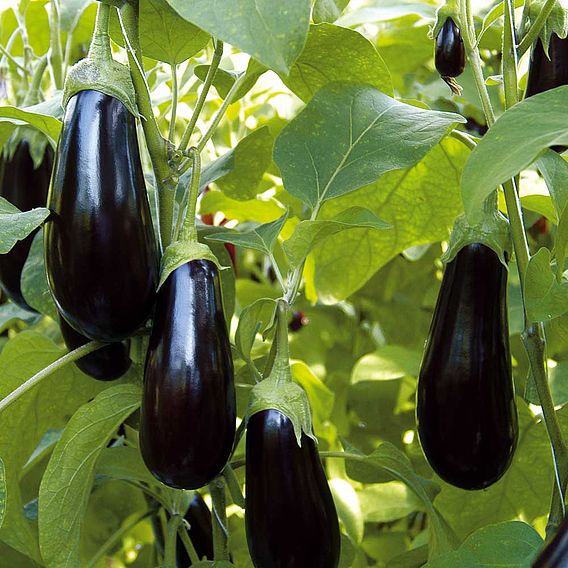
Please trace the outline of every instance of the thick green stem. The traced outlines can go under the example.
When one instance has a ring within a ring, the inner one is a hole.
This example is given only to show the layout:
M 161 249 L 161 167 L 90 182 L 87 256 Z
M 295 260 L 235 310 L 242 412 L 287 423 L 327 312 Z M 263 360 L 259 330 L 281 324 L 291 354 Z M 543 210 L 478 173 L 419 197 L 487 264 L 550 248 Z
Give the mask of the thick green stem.
M 60 27 L 60 19 L 59 0 L 51 0 L 50 21 L 50 41 L 49 60 L 53 76 L 53 80 L 56 88 L 60 90 L 63 88 L 63 58 L 61 42 Z
M 175 143 L 175 128 L 177 115 L 178 93 L 177 65 L 173 64 L 171 65 L 172 87 L 172 104 L 170 121 L 169 134 L 169 140 L 173 143 Z
M 530 28 L 527 34 L 523 38 L 517 49 L 518 55 L 519 58 L 523 56 L 525 52 L 529 49 L 536 40 L 540 33 L 546 21 L 553 9 L 557 1 L 558 0 L 548 0 L 541 10 L 538 16 Z
M 168 568 L 176 568 L 177 564 L 176 559 L 176 548 L 178 529 L 183 521 L 183 517 L 178 514 L 173 514 L 170 518 L 166 537 L 164 565 Z
M 101 2 L 98 5 L 94 31 L 88 54 L 89 58 L 100 58 L 105 61 L 108 61 L 112 59 L 112 55 L 110 43 L 109 29 L 110 13 L 110 6 Z
M 68 353 L 40 371 L 14 390 L 10 394 L 0 401 L 0 413 L 6 409 L 11 404 L 28 391 L 43 380 L 63 367 L 68 364 L 103 347 L 108 344 L 92 341 Z
M 171 241 L 172 233 L 174 203 L 177 180 L 173 175 L 168 160 L 168 146 L 161 134 L 154 116 L 150 95 L 144 73 L 139 37 L 139 9 L 138 2 L 125 2 L 119 12 L 119 17 L 128 53 L 129 66 L 135 90 L 138 109 L 142 116 L 142 125 L 155 177 L 159 200 L 160 234 L 163 248 L 167 247 Z
M 213 57 L 205 79 L 205 81 L 189 123 L 183 135 L 179 146 L 179 150 L 184 151 L 187 147 L 189 143 L 196 124 L 207 97 L 207 95 L 213 82 L 223 54 L 223 41 L 217 40 L 215 44 L 215 49 Z
M 190 538 L 188 532 L 188 528 L 185 520 L 178 526 L 178 534 L 183 543 L 192 564 L 197 564 L 200 560 L 196 550 Z
M 466 133 L 462 131 L 456 130 L 455 129 L 450 132 L 450 136 L 458 140 L 471 150 L 474 150 L 477 145 L 477 143 L 471 136 Z
M 32 79 L 31 85 L 22 103 L 24 107 L 34 105 L 40 101 L 41 88 L 41 84 L 47 65 L 47 59 L 44 55 L 37 63 Z
M 128 524 L 119 529 L 106 541 L 92 558 L 87 565 L 87 568 L 94 568 L 100 560 L 116 546 L 124 536 L 134 529 L 139 523 L 153 514 L 153 511 L 147 511 L 137 516 Z
M 181 230 L 179 234 L 179 240 L 186 242 L 197 242 L 196 213 L 197 205 L 197 201 L 199 194 L 199 188 L 201 173 L 201 159 L 200 154 L 197 148 L 192 147 L 190 151 L 192 158 L 192 170 L 188 198 L 187 209 Z M 182 215 L 183 211 L 180 211 L 180 216 Z
M 229 560 L 228 539 L 228 525 L 226 511 L 226 504 L 225 487 L 222 476 L 209 483 L 209 487 L 213 505 L 213 533 L 214 555 L 214 560 Z
M 26 70 L 25 77 L 26 84 L 30 85 L 29 84 L 29 78 L 30 76 L 29 69 L 33 56 L 33 51 L 29 43 L 29 39 L 26 26 L 25 19 L 25 15 L 21 13 L 19 9 L 14 9 L 14 13 L 16 17 L 18 23 L 18 27 L 19 33 L 21 37 L 23 45 L 23 55 L 24 57 L 23 66 Z
M 518 102 L 517 55 L 515 43 L 514 8 L 512 0 L 503 0 L 504 20 L 502 57 L 502 70 L 505 98 L 505 107 L 510 108 Z

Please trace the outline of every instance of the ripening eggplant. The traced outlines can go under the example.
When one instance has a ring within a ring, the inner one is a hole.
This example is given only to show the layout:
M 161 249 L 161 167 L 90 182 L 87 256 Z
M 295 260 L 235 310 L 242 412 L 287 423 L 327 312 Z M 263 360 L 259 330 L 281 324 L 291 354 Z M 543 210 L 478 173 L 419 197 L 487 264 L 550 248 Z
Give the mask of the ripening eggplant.
M 198 259 L 182 265 L 170 274 L 158 293 L 153 326 L 145 366 L 140 433 L 140 446 L 145 463 L 154 476 L 168 486 L 183 489 L 195 489 L 205 485 L 221 472 L 231 453 L 235 433 L 236 403 L 232 357 L 223 309 L 219 272 L 215 264 L 208 260 Z
M 117 379 L 126 373 L 130 367 L 131 361 L 129 354 L 129 340 L 120 342 L 112 343 L 78 359 L 74 363 L 81 371 L 93 378 L 102 381 L 111 381 Z M 91 341 L 77 332 L 60 316 L 60 328 L 65 344 L 70 351 L 78 348 Z
M 200 560 L 207 559 L 214 560 L 212 518 L 211 511 L 199 493 L 195 494 L 184 517 L 189 525 L 188 534 Z M 176 559 L 178 568 L 190 566 L 191 562 L 182 540 L 178 537 L 176 543 Z
M 12 158 L 4 160 L 0 184 L 0 196 L 6 199 L 21 210 L 25 211 L 38 207 L 45 207 L 46 203 L 53 160 L 53 152 L 50 146 L 46 147 L 44 157 L 38 168 L 34 168 L 34 164 L 30 153 L 29 143 L 24 139 L 18 143 Z M 21 275 L 34 237 L 39 229 L 36 229 L 26 238 L 17 242 L 13 248 L 6 254 L 0 255 L 0 286 L 11 300 L 24 309 L 32 310 L 25 300 L 21 290 Z
M 434 471 L 447 482 L 460 488 L 472 490 L 485 488 L 496 482 L 505 472 L 510 464 L 516 445 L 518 429 L 510 355 L 507 310 L 507 270 L 493 250 L 483 244 L 475 243 L 463 247 L 446 267 L 433 318 L 419 376 L 417 395 L 417 412 L 418 432 L 423 450 Z
M 126 339 L 147 320 L 153 305 L 158 278 L 158 254 L 138 148 L 135 118 L 119 100 L 95 90 L 84 90 L 73 96 L 67 105 L 48 202 L 52 213 L 45 232 L 45 256 L 49 286 L 59 312 L 76 331 L 91 339 L 111 342 Z
M 291 420 L 275 408 L 254 413 L 248 420 L 246 443 L 246 509 L 245 518 L 248 546 L 255 568 L 336 568 L 339 562 L 340 550 L 340 534 L 336 510 L 323 468 L 314 441 L 303 433 L 299 447 Z
M 562 523 L 552 540 L 546 545 L 532 565 L 532 568 L 566 568 L 568 565 L 568 517 Z
M 457 77 L 463 73 L 465 66 L 465 50 L 460 31 L 452 18 L 448 17 L 444 23 L 436 39 L 435 54 L 435 66 L 440 75 L 444 80 Z

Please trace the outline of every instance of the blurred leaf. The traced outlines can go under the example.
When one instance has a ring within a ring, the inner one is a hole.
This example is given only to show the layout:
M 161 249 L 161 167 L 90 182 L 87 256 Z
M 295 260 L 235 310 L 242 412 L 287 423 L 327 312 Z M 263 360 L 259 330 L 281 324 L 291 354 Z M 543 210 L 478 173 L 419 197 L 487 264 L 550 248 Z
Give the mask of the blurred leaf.
M 218 2 L 212 3 L 208 0 L 167 0 L 170 5 L 185 19 L 206 30 L 214 36 L 248 53 L 260 62 L 276 71 L 286 73 L 302 49 L 308 31 L 310 11 L 310 0 L 289 0 L 284 4 L 275 4 L 269 0 L 233 0 L 229 3 Z M 218 17 L 228 13 L 230 18 Z
M 384 523 L 391 522 L 404 517 L 417 510 L 423 510 L 423 506 L 415 494 L 404 484 L 397 481 L 376 484 L 367 486 L 358 491 L 365 521 L 369 523 Z
M 53 143 L 57 143 L 62 126 L 62 122 L 47 112 L 52 112 L 57 108 L 52 106 L 48 101 L 34 106 L 20 108 L 13 106 L 0 106 L 0 119 L 5 119 L 10 121 L 17 125 L 28 124 L 33 127 L 44 133 Z
M 5 516 L 6 512 L 7 500 L 7 488 L 5 466 L 3 461 L 0 457 L 0 527 L 1 529 Z
M 483 527 L 467 538 L 458 550 L 449 553 L 429 562 L 425 568 L 454 568 L 458 566 L 462 568 L 504 568 L 524 568 L 542 544 L 542 539 L 533 527 L 523 522 L 515 521 Z
M 16 304 L 11 302 L 8 302 L 0 306 L 0 333 L 2 333 L 13 324 L 18 321 L 30 323 L 37 318 L 37 314 L 21 308 Z
M 350 0 L 315 0 L 312 12 L 312 18 L 315 23 L 329 22 L 332 23 L 338 19 L 348 4 Z
M 139 481 L 151 485 L 157 484 L 157 482 L 143 462 L 141 454 L 139 449 L 125 446 L 117 446 L 103 449 L 97 462 L 95 470 L 96 476 L 102 477 L 106 477 L 117 480 Z
M 235 337 L 235 344 L 240 354 L 246 362 L 252 363 L 250 356 L 256 334 L 264 332 L 272 322 L 276 305 L 275 300 L 268 298 L 262 298 L 251 304 L 245 307 L 241 313 Z
M 355 490 L 349 482 L 343 479 L 330 479 L 329 484 L 339 517 L 345 527 L 347 533 L 354 543 L 360 544 L 362 540 L 364 531 L 364 523 L 359 496 Z
M 0 254 L 5 254 L 9 252 L 16 243 L 16 242 L 25 238 L 31 233 L 46 219 L 49 214 L 49 209 L 40 207 L 28 211 L 22 212 L 3 197 L 0 197 Z
M 462 169 L 469 152 L 460 142 L 446 138 L 442 143 L 436 146 L 415 166 L 406 170 L 388 173 L 377 182 L 354 193 L 326 204 L 322 212 L 322 218 L 333 217 L 354 203 L 362 203 L 379 217 L 394 227 L 393 231 L 372 231 L 368 229 L 356 229 L 330 237 L 315 253 L 316 273 L 316 284 L 319 296 L 328 301 L 346 298 L 366 283 L 373 274 L 398 254 L 409 247 L 419 244 L 439 241 L 447 237 L 457 215 L 461 212 L 462 204 L 459 192 L 459 185 Z
M 180 17 L 166 0 L 144 0 L 140 5 L 140 15 L 139 19 L 141 48 L 145 57 L 165 62 L 172 65 L 182 63 L 203 49 L 210 40 L 210 35 L 198 27 Z M 124 46 L 122 32 L 116 11 L 112 9 L 110 24 L 110 32 L 112 39 L 120 45 Z
M 242 221 L 253 221 L 261 223 L 271 222 L 281 217 L 285 211 L 282 208 L 274 199 L 266 200 L 262 200 L 256 199 L 244 201 L 240 201 L 229 198 L 219 191 L 210 191 L 204 195 L 201 201 L 199 210 L 201 215 L 211 213 L 222 212 L 227 219 Z
M 353 207 L 340 213 L 332 219 L 322 220 L 311 220 L 301 221 L 296 227 L 291 237 L 282 244 L 292 268 L 299 266 L 308 254 L 319 244 L 330 236 L 348 229 L 365 228 L 383 230 L 391 228 L 391 226 L 378 218 L 374 213 L 362 207 Z
M 79 565 L 79 552 L 81 521 L 85 511 L 93 480 L 95 464 L 100 454 L 118 427 L 140 404 L 140 387 L 133 385 L 124 384 L 110 387 L 101 393 L 91 402 L 80 408 L 72 417 L 65 428 L 64 432 L 53 453 L 41 483 L 39 498 L 39 537 L 43 560 L 49 565 L 73 568 Z
M 374 381 L 389 380 L 399 378 L 406 376 L 418 376 L 419 369 L 422 353 L 414 351 L 395 345 L 387 345 L 372 353 L 364 356 L 357 362 L 353 369 L 351 381 L 355 383 L 363 381 Z
M 62 32 L 70 33 L 74 30 L 83 12 L 92 2 L 92 0 L 60 0 L 60 28 Z
M 299 115 L 284 128 L 275 142 L 274 158 L 282 173 L 285 189 L 313 208 L 319 207 L 325 201 L 353 191 L 364 185 L 374 181 L 386 172 L 414 165 L 447 133 L 451 126 L 464 120 L 461 116 L 450 113 L 423 110 L 397 101 L 369 86 L 346 83 L 332 83 L 322 88 Z
M 289 75 L 282 74 L 281 78 L 286 85 L 305 102 L 309 101 L 321 87 L 336 81 L 347 81 L 367 84 L 392 97 L 393 91 L 389 70 L 373 44 L 364 36 L 356 31 L 326 23 L 315 25 L 311 25 L 306 44 L 300 56 L 291 68 Z
M 545 180 L 555 207 L 558 219 L 568 204 L 568 163 L 556 152 L 552 150 L 545 150 L 534 165 L 539 169 Z

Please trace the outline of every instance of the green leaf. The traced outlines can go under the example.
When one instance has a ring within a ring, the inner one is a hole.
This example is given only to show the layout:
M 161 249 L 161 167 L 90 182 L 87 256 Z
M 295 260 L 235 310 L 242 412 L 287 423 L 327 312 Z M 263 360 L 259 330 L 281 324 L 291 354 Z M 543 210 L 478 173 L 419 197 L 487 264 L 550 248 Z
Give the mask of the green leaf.
M 233 150 L 232 164 L 233 166 L 230 172 L 216 180 L 217 185 L 228 197 L 239 200 L 248 200 L 256 197 L 259 185 L 272 160 L 272 149 L 274 141 L 268 127 L 262 127 L 243 138 Z
M 395 345 L 386 345 L 374 352 L 366 355 L 359 359 L 353 368 L 351 379 L 352 384 L 364 381 L 375 381 L 390 380 L 410 376 L 417 377 L 422 356 L 421 352 L 413 351 L 403 347 Z
M 166 0 L 144 0 L 140 5 L 140 14 L 139 19 L 141 48 L 145 57 L 172 64 L 182 63 L 203 49 L 209 41 L 210 35 L 198 27 L 180 17 Z M 110 30 L 112 39 L 123 47 L 124 43 L 121 27 L 115 9 L 111 11 Z
M 0 453 L 6 469 L 7 503 L 5 518 L 0 533 L 0 539 L 23 554 L 35 559 L 40 564 L 36 525 L 25 519 L 22 513 L 24 504 L 29 499 L 23 495 L 20 473 L 38 446 L 48 429 L 61 429 L 76 409 L 98 393 L 106 384 L 86 378 L 74 365 L 67 365 L 51 375 L 15 401 L 1 413 Z M 33 375 L 65 354 L 67 349 L 56 345 L 44 335 L 30 331 L 23 331 L 6 343 L 0 354 L 0 368 L 2 372 L 2 380 L 0 384 L 0 399 L 4 398 Z
M 392 82 L 388 68 L 373 44 L 364 36 L 356 31 L 326 23 L 311 26 L 307 41 L 303 51 L 292 67 L 289 74 L 280 76 L 284 83 L 305 102 L 309 101 L 321 87 L 336 81 L 346 81 L 358 83 L 365 83 L 388 95 L 393 95 Z
M 312 13 L 312 17 L 315 23 L 328 22 L 334 22 L 340 17 L 343 11 L 349 3 L 350 0 L 315 0 Z
M 16 303 L 8 302 L 0 306 L 0 334 L 2 333 L 17 321 L 28 323 L 33 322 L 38 316 L 30 311 L 22 309 Z
M 397 255 L 412 246 L 439 241 L 447 237 L 462 206 L 459 190 L 462 169 L 469 152 L 458 140 L 448 138 L 431 150 L 416 166 L 406 170 L 388 173 L 377 182 L 354 193 L 330 202 L 322 210 L 320 218 L 332 218 L 355 202 L 362 203 L 376 215 L 394 227 L 393 231 L 377 231 L 366 229 L 354 229 L 329 237 L 315 252 L 315 282 L 319 296 L 328 301 L 346 298 L 360 288 L 382 267 Z
M 140 390 L 138 386 L 125 384 L 110 387 L 101 393 L 91 402 L 80 408 L 72 417 L 55 449 L 41 482 L 39 497 L 39 539 L 43 559 L 48 566 L 66 567 L 73 568 L 79 566 L 79 548 L 82 517 L 85 512 L 93 480 L 95 467 L 97 459 L 118 427 L 140 404 Z
M 374 470 L 378 475 L 377 481 L 383 481 L 385 474 L 392 479 L 400 481 L 409 487 L 415 494 L 421 502 L 429 516 L 430 546 L 430 558 L 434 558 L 449 551 L 453 548 L 454 535 L 448 529 L 443 519 L 433 505 L 431 497 L 414 471 L 411 464 L 406 455 L 388 442 L 384 442 L 371 454 L 367 456 L 360 454 L 360 458 L 354 461 L 347 456 L 346 469 L 347 474 L 355 480 L 362 479 L 368 482 L 373 478 L 366 477 Z M 364 472 L 363 478 L 359 478 L 360 472 Z
M 558 282 L 551 266 L 551 253 L 548 249 L 543 247 L 530 259 L 526 275 L 526 292 L 525 290 L 527 317 L 532 321 L 546 321 L 560 316 L 568 311 L 568 281 Z
M 292 268 L 299 266 L 306 257 L 317 245 L 330 236 L 348 229 L 367 228 L 378 230 L 384 230 L 392 227 L 388 224 L 381 220 L 372 212 L 362 207 L 353 207 L 340 213 L 334 218 L 325 220 L 303 221 L 297 225 L 291 237 L 282 244 Z
M 97 477 L 107 477 L 116 480 L 138 481 L 152 485 L 158 484 L 156 480 L 149 471 L 142 460 L 141 454 L 139 449 L 125 446 L 117 446 L 103 449 L 97 461 L 95 472 Z
M 290 67 L 301 51 L 308 31 L 310 12 L 310 0 L 290 0 L 283 4 L 276 4 L 270 0 L 233 0 L 229 2 L 204 0 L 167 0 L 170 5 L 185 19 L 208 31 L 212 35 L 250 54 L 257 60 L 275 71 L 287 73 Z M 223 14 L 231 17 L 219 17 Z
M 452 125 L 465 121 L 462 116 L 450 113 L 424 110 L 397 101 L 369 86 L 346 83 L 333 83 L 321 88 L 302 112 L 283 129 L 276 141 L 274 152 L 274 158 L 281 172 L 286 190 L 312 207 L 317 207 L 327 200 L 346 194 L 374 181 L 386 172 L 414 165 L 445 135 Z
M 1 528 L 6 514 L 7 500 L 7 487 L 5 466 L 3 461 L 0 457 L 0 528 Z
M 454 568 L 458 566 L 462 568 L 524 568 L 535 553 L 542 546 L 543 540 L 533 527 L 526 523 L 519 521 L 510 521 L 485 527 L 477 531 L 466 539 L 459 549 L 429 562 L 425 568 Z
M 353 487 L 348 481 L 338 478 L 329 480 L 329 484 L 335 504 L 339 518 L 342 521 L 347 533 L 354 543 L 360 544 L 363 538 L 364 530 L 364 519 L 362 514 L 359 496 Z
M 273 321 L 276 304 L 275 299 L 265 298 L 261 298 L 251 304 L 246 306 L 241 313 L 235 336 L 235 344 L 241 357 L 250 364 L 252 362 L 250 357 L 256 334 L 260 333 L 264 333 Z
M 206 240 L 222 242 L 226 242 L 260 251 L 269 255 L 271 254 L 275 243 L 288 217 L 287 211 L 283 216 L 273 222 L 260 225 L 253 229 L 241 232 L 235 231 L 227 231 L 207 236 Z
M 313 418 L 314 428 L 317 433 L 320 428 L 323 429 L 331 417 L 334 405 L 335 395 L 333 391 L 323 382 L 319 379 L 305 362 L 301 361 L 294 361 L 291 365 L 291 369 L 293 378 L 303 389 L 307 394 Z
M 47 113 L 50 108 L 45 102 L 34 106 L 21 108 L 10 106 L 0 106 L 0 119 L 5 119 L 17 125 L 26 123 L 44 133 L 53 143 L 57 142 L 61 131 L 62 125 L 61 121 Z
M 382 0 L 380 6 L 370 5 L 363 4 L 360 8 L 349 10 L 339 19 L 338 24 L 347 27 L 355 27 L 363 24 L 387 22 L 400 19 L 407 16 L 420 17 L 432 21 L 435 17 L 435 5 L 425 3 L 414 0 Z M 411 29 L 412 32 L 416 35 L 416 29 Z
M 60 2 L 60 31 L 67 33 L 72 32 L 76 27 L 82 14 L 87 7 L 91 4 L 92 0 L 64 0 Z
M 7 254 L 17 242 L 25 238 L 42 224 L 45 219 L 49 216 L 49 209 L 42 207 L 36 208 L 26 212 L 22 212 L 3 197 L 0 197 L 0 254 Z
M 46 273 L 44 251 L 44 234 L 42 228 L 34 238 L 30 249 L 29 254 L 22 271 L 21 282 L 21 289 L 25 300 L 30 306 L 40 313 L 48 316 L 57 321 L 58 317 L 58 312 L 50 292 Z
M 568 118 L 565 112 L 568 102 L 568 86 L 563 86 L 528 98 L 515 105 L 504 113 L 480 141 L 467 162 L 462 179 L 462 193 L 465 211 L 471 223 L 479 221 L 482 213 L 482 205 L 486 197 L 502 183 L 511 178 L 532 163 L 541 151 L 553 145 L 568 145 Z
M 562 361 L 554 365 L 549 362 L 548 369 L 548 379 L 553 401 L 555 407 L 560 407 L 568 403 L 568 361 Z M 540 405 L 540 401 L 534 380 L 531 377 L 527 382 L 524 395 L 526 401 L 536 405 Z
M 242 222 L 247 221 L 254 221 L 260 223 L 264 223 L 273 221 L 281 217 L 285 211 L 275 199 L 263 200 L 255 199 L 244 201 L 235 200 L 228 197 L 220 191 L 210 191 L 201 198 L 199 211 L 201 215 L 222 212 L 226 218 Z
M 359 491 L 360 500 L 365 521 L 369 523 L 383 523 L 395 521 L 404 517 L 415 511 L 423 510 L 423 506 L 414 493 L 409 489 L 407 485 L 397 481 L 368 485 Z
M 568 204 L 568 163 L 556 152 L 552 150 L 545 150 L 534 165 L 539 169 L 545 180 L 551 196 L 558 217 L 559 219 Z

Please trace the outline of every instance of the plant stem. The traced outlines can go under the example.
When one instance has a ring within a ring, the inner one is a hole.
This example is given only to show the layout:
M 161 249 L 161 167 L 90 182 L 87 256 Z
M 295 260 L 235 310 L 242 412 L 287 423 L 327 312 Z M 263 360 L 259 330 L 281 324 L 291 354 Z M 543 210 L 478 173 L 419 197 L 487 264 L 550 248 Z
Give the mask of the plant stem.
M 474 150 L 477 145 L 477 143 L 471 136 L 464 132 L 459 130 L 453 130 L 450 132 L 450 136 L 451 136 L 461 142 L 467 147 L 471 150 Z
M 188 199 L 187 209 L 181 230 L 179 234 L 179 240 L 186 242 L 197 242 L 196 213 L 197 201 L 199 194 L 199 186 L 201 174 L 201 159 L 199 150 L 193 146 L 190 150 L 193 162 L 191 176 Z M 180 217 L 184 212 L 180 211 Z
M 241 87 L 246 77 L 246 73 L 244 71 L 234 83 L 218 111 L 212 120 L 207 131 L 203 135 L 196 148 L 201 152 L 209 140 L 212 136 L 230 104 L 231 105 L 236 94 Z
M 63 60 L 60 30 L 60 19 L 59 0 L 51 0 L 50 21 L 49 20 L 50 30 L 50 41 L 49 60 L 53 76 L 53 80 L 56 88 L 59 90 L 63 88 Z
M 515 45 L 514 8 L 512 4 L 512 0 L 503 0 L 504 20 L 502 58 L 502 70 L 505 99 L 505 108 L 508 109 L 515 105 L 519 100 L 517 71 L 517 55 Z
M 519 45 L 517 50 L 519 58 L 523 56 L 524 54 L 536 40 L 546 21 L 553 9 L 557 1 L 558 0 L 548 0 L 541 10 L 538 16 L 533 23 Z
M 69 363 L 77 360 L 84 356 L 101 348 L 108 344 L 96 341 L 92 341 L 68 353 L 55 361 L 34 375 L 22 384 L 0 401 L 0 413 L 21 396 L 43 380 Z
M 203 87 L 201 91 L 195 108 L 189 123 L 182 137 L 179 148 L 182 151 L 186 149 L 190 141 L 194 129 L 207 97 L 209 91 L 214 79 L 222 57 L 224 45 L 222 41 L 218 40 L 215 43 L 215 48 L 211 63 L 207 73 Z
M 183 517 L 178 514 L 172 514 L 168 523 L 168 528 L 165 545 L 165 555 L 164 562 L 165 568 L 174 568 L 177 566 L 176 559 L 176 545 L 178 530 L 183 521 Z
M 167 247 L 171 241 L 175 192 L 177 180 L 172 174 L 168 161 L 168 147 L 160 132 L 159 128 L 154 116 L 150 95 L 144 72 L 139 37 L 139 7 L 138 2 L 125 2 L 119 12 L 119 19 L 127 47 L 129 65 L 135 90 L 138 109 L 142 116 L 142 125 L 155 177 L 159 201 L 160 234 L 163 248 Z
M 199 563 L 200 559 L 194 546 L 189 536 L 187 528 L 187 524 L 184 519 L 183 522 L 179 525 L 178 530 L 178 534 L 183 543 L 186 550 L 190 559 L 192 565 Z
M 13 64 L 19 69 L 26 74 L 29 74 L 29 70 L 27 69 L 14 58 L 8 51 L 5 47 L 0 44 L 0 53 L 2 53 L 4 57 L 5 57 Z
M 146 511 L 137 516 L 127 525 L 120 528 L 106 541 L 92 558 L 87 565 L 87 568 L 94 568 L 99 561 L 119 542 L 121 538 L 137 526 L 142 521 L 153 514 L 153 511 Z
M 224 469 L 222 473 L 234 503 L 240 507 L 244 509 L 245 507 L 245 502 L 243 494 L 237 477 L 232 467 L 228 463 Z
M 271 252 L 269 256 L 269 259 L 273 268 L 274 272 L 283 292 L 287 291 L 286 290 L 286 285 L 283 277 L 277 262 L 275 258 L 273 253 Z
M 32 82 L 22 104 L 24 106 L 30 106 L 39 102 L 41 90 L 41 84 L 47 65 L 47 60 L 46 56 L 42 56 L 38 61 L 32 77 Z
M 26 84 L 30 85 L 29 84 L 29 68 L 31 61 L 33 57 L 33 52 L 29 43 L 29 39 L 26 26 L 25 19 L 25 15 L 21 13 L 19 8 L 13 10 L 17 20 L 19 33 L 21 37 L 23 45 L 23 59 L 24 57 L 23 65 L 26 70 L 25 77 Z
M 218 477 L 208 485 L 209 487 L 213 505 L 213 533 L 214 555 L 214 560 L 229 560 L 228 541 L 228 528 L 226 510 L 226 505 L 225 486 L 222 477 Z
M 171 65 L 172 87 L 172 103 L 170 123 L 169 132 L 169 139 L 173 144 L 175 141 L 175 129 L 177 109 L 178 99 L 178 90 L 177 67 L 176 63 Z

